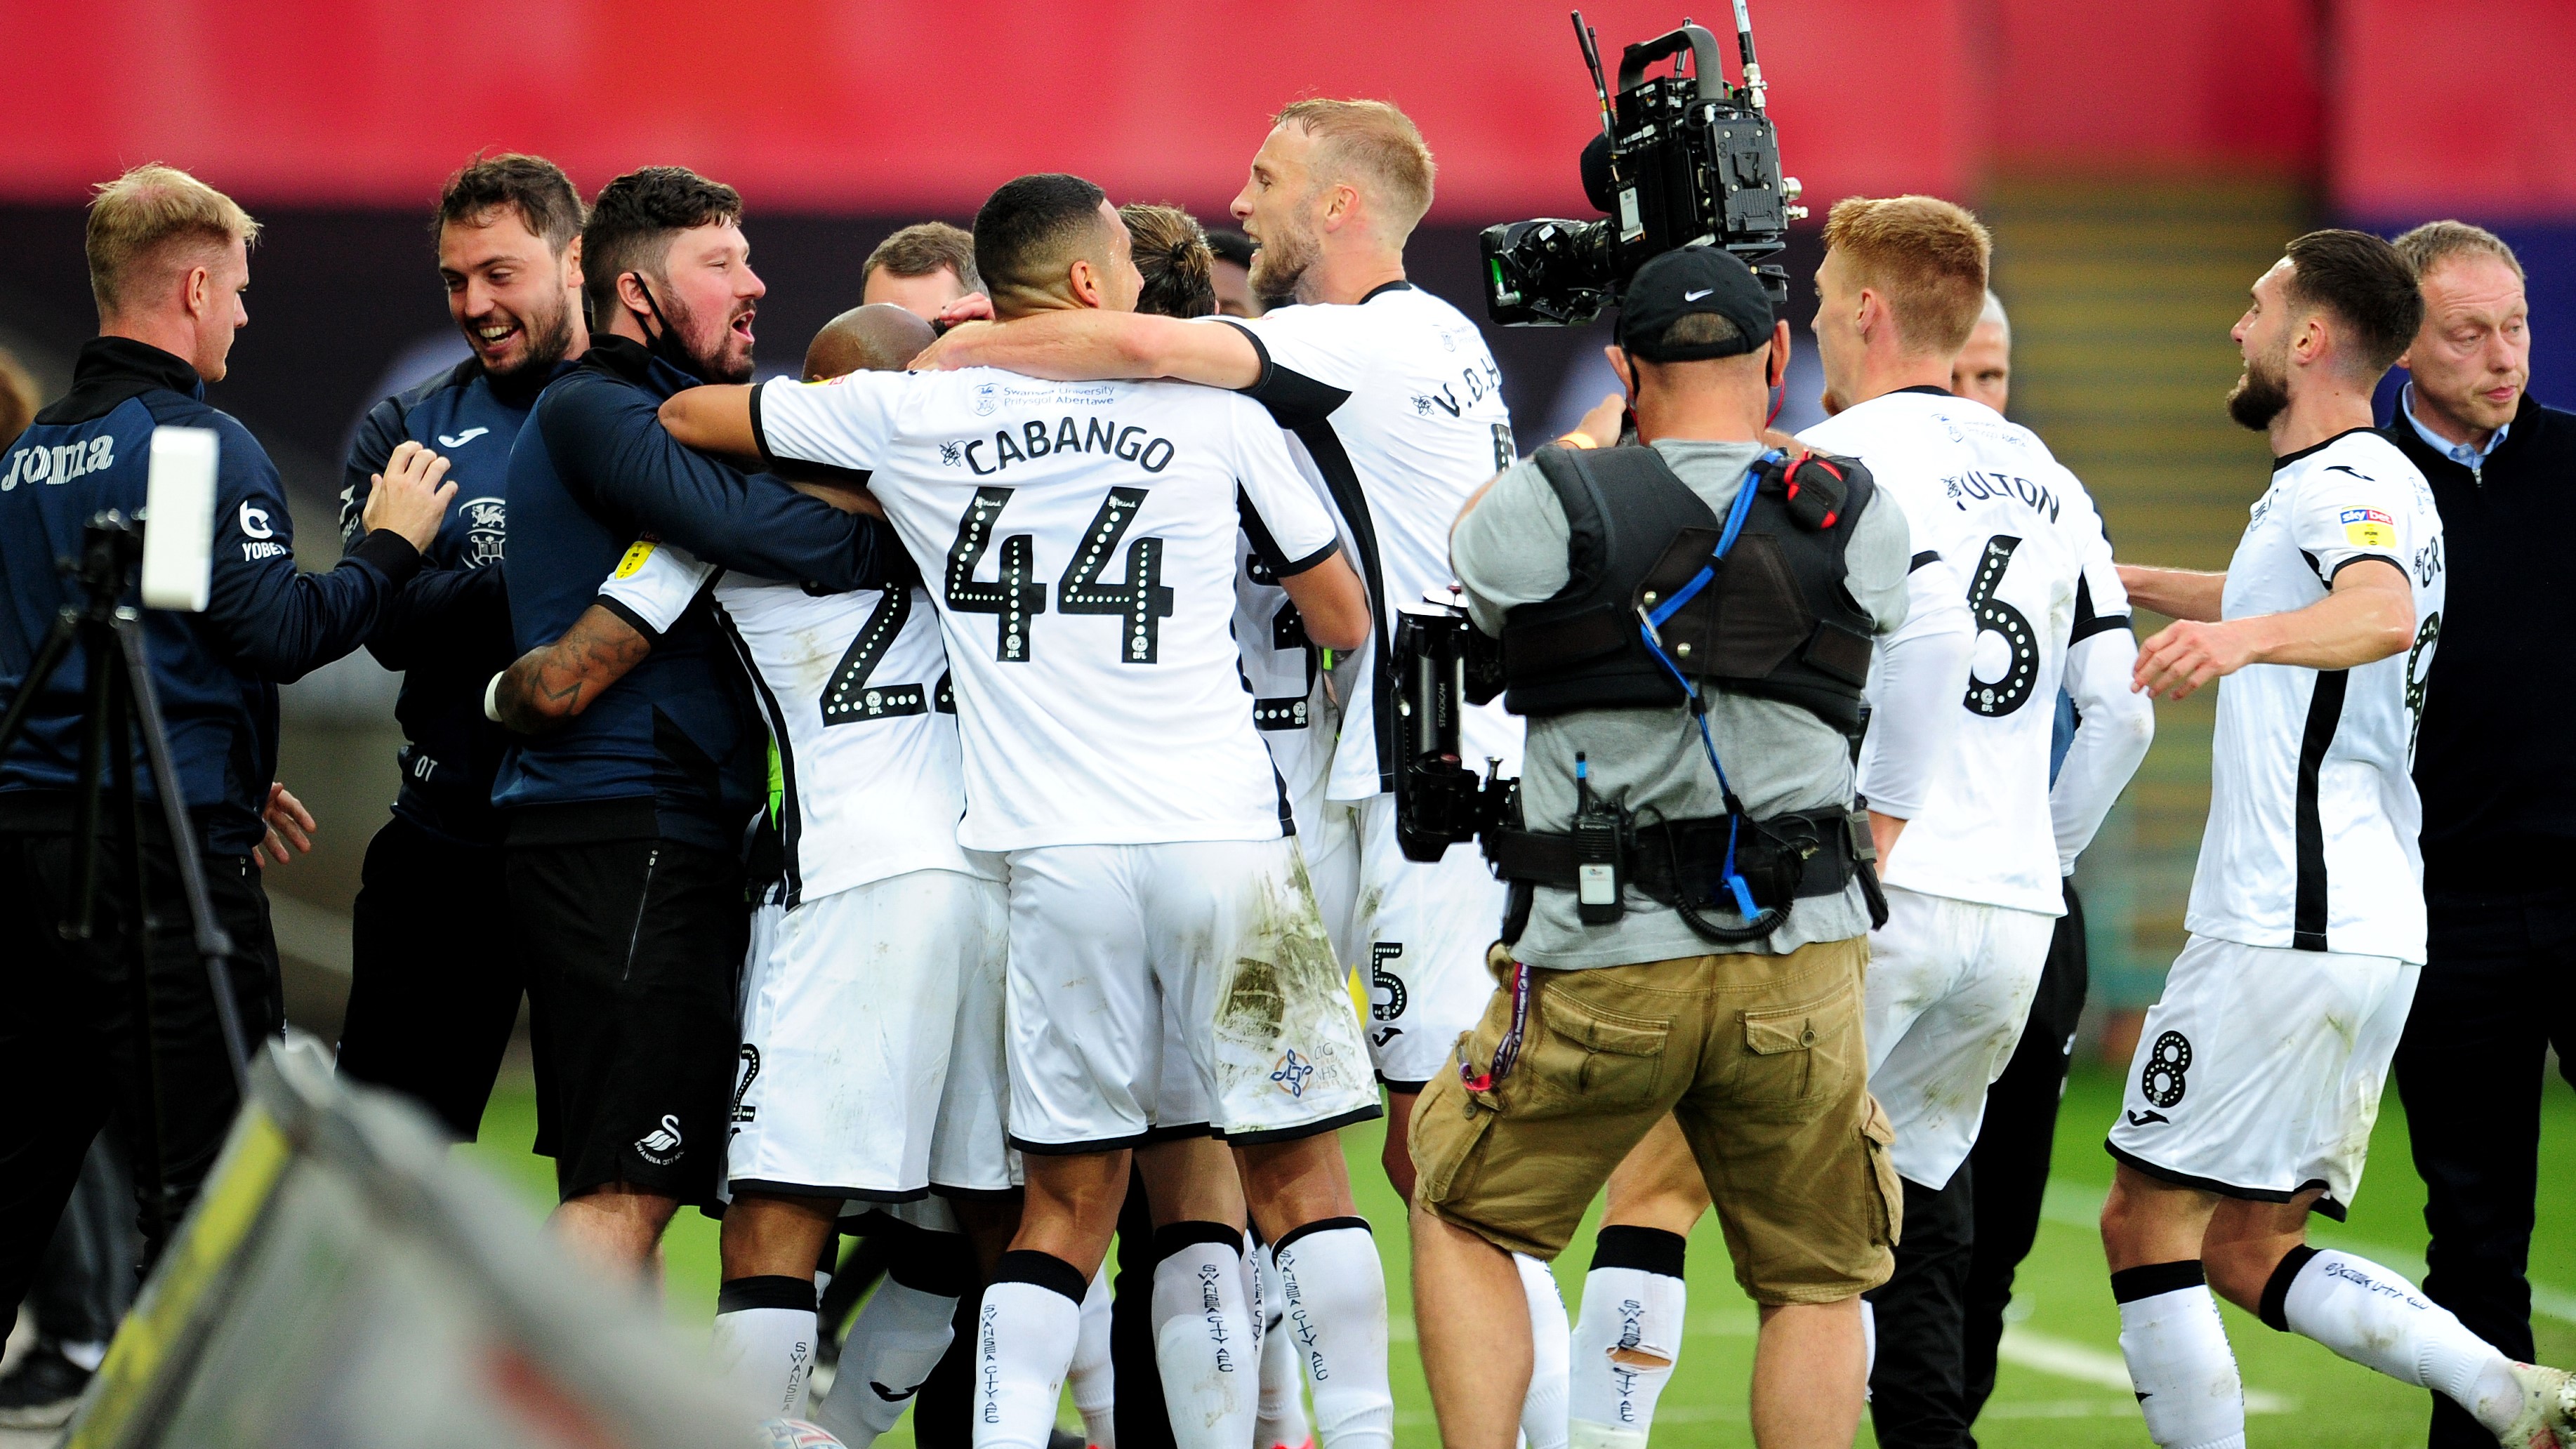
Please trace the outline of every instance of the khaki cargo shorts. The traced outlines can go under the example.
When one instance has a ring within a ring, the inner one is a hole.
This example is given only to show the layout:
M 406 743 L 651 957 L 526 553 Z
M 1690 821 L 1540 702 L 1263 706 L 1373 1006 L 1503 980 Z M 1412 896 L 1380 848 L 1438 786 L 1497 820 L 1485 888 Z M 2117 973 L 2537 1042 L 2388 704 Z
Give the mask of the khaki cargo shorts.
M 1838 1302 L 1888 1280 L 1901 1219 L 1901 1190 L 1888 1154 L 1893 1131 L 1868 1089 L 1862 1018 L 1866 938 L 1811 944 L 1787 955 L 1721 954 L 1583 971 L 1532 970 L 1531 1004 L 1519 1061 L 1491 1090 L 1471 1090 L 1460 1081 L 1457 1050 L 1419 1098 L 1410 1127 L 1419 1205 L 1437 1217 L 1512 1251 L 1553 1260 L 1614 1168 L 1666 1112 L 1674 1115 L 1702 1170 L 1744 1291 L 1763 1305 Z M 1458 1049 L 1482 1072 L 1512 1018 L 1511 956 L 1498 944 L 1488 961 L 1504 984 Z

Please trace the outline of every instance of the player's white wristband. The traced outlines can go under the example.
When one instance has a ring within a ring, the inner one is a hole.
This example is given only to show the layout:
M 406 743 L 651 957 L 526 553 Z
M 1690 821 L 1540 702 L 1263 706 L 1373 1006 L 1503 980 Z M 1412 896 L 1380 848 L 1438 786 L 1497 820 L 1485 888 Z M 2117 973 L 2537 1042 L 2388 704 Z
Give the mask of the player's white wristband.
M 502 723 L 503 719 L 498 707 L 497 692 L 506 671 L 492 675 L 484 694 L 482 704 L 483 715 L 489 720 L 495 723 Z

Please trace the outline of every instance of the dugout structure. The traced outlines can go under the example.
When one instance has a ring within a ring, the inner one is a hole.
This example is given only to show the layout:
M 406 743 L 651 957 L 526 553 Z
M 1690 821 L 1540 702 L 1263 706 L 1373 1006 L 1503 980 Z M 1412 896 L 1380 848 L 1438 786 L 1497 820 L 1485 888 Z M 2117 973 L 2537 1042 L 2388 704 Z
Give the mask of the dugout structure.
M 149 1279 L 67 1431 L 66 1449 L 324 1444 L 405 1449 L 473 1446 L 686 1449 L 755 1444 L 758 1412 L 726 1389 L 702 1356 L 692 1356 L 642 1295 L 605 1284 L 566 1259 L 514 1196 L 450 1155 L 426 1115 L 386 1094 L 341 1083 L 318 1043 L 272 1044 L 254 1066 L 251 1092 L 197 1206 Z

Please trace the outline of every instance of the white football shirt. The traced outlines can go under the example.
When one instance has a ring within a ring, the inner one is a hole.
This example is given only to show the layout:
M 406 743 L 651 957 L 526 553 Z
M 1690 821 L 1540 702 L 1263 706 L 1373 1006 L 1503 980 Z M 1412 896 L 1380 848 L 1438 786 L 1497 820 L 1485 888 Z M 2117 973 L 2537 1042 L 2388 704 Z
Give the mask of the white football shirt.
M 1361 799 L 1393 788 L 1392 631 L 1397 610 L 1420 607 L 1427 592 L 1450 598 L 1449 532 L 1470 494 L 1516 460 L 1499 370 L 1475 325 L 1449 303 L 1406 282 L 1383 285 L 1355 305 L 1290 305 L 1251 319 L 1210 319 L 1245 331 L 1263 358 L 1262 378 L 1248 390 L 1297 441 L 1298 458 L 1334 502 L 1352 558 L 1368 587 L 1375 624 L 1344 706 L 1328 790 L 1330 799 Z M 1497 702 L 1464 712 L 1461 756 L 1481 772 L 1484 756 L 1499 756 L 1506 776 L 1518 774 L 1524 727 Z
M 2286 665 L 2251 665 L 2220 681 L 2209 815 L 2185 920 L 2191 934 L 2247 944 L 2425 961 L 2426 928 L 2418 837 L 2422 812 L 2410 767 L 2445 594 L 2442 526 L 2428 485 L 2396 447 L 2368 429 L 2356 429 L 2278 461 L 2225 574 L 2223 619 L 2298 610 L 2324 599 L 2338 571 L 2365 558 L 2393 564 L 2410 579 L 2417 628 L 2411 649 L 2356 669 L 2325 671 Z
M 966 807 L 960 842 L 974 850 L 1005 851 L 1051 846 L 1277 838 L 1291 830 L 1277 774 L 1256 729 L 1234 633 L 1237 534 L 1253 518 L 1281 553 L 1273 567 L 1288 576 L 1319 564 L 1338 549 L 1333 523 L 1260 406 L 1237 394 L 1172 382 L 1048 382 L 983 368 L 927 374 L 859 373 L 815 385 L 776 379 L 754 392 L 752 416 L 765 453 L 871 471 L 870 488 L 921 569 L 940 618 L 960 711 Z
M 1282 778 L 1290 784 L 1292 800 L 1329 768 L 1332 744 L 1319 650 L 1306 636 L 1302 619 L 1264 556 L 1272 550 L 1256 544 L 1247 531 L 1239 536 L 1233 633 L 1240 649 L 1245 686 L 1253 696 L 1254 720 Z
M 916 587 L 812 596 L 799 586 L 724 572 L 671 544 L 637 543 L 602 589 L 600 599 L 649 634 L 662 632 L 711 583 L 717 617 L 746 667 L 772 740 L 768 807 L 783 848 L 785 905 L 918 870 L 942 868 L 997 879 L 997 861 L 961 849 L 956 836 L 964 798 L 956 717 L 943 645 L 926 591 Z
M 2129 608 L 2100 519 L 2086 489 L 2031 432 L 1980 404 L 1932 387 L 1895 391 L 1853 406 L 1798 436 L 1819 451 L 1858 457 L 1907 516 L 1918 566 L 1910 581 L 1914 588 L 1961 590 L 1976 631 L 1964 697 L 1922 804 L 1885 869 L 1886 883 L 1921 893 L 2054 915 L 2064 914 L 2059 829 L 2052 812 L 2051 737 L 2070 649 L 2099 634 L 2129 627 Z M 2144 750 L 2139 748 L 2108 762 L 2120 778 L 2092 794 L 2076 848 L 2093 833 Z

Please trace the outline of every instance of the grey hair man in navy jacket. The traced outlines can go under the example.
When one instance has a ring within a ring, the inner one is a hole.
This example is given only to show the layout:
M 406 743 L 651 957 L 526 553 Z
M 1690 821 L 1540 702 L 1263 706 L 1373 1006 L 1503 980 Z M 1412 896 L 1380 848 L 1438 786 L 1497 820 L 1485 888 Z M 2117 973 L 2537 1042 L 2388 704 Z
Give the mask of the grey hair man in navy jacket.
M 2394 1066 L 2427 1199 L 2426 1294 L 2512 1358 L 2532 1357 L 2531 1292 L 2525 1272 L 2533 1226 L 2544 1053 L 2554 1043 L 2564 1072 L 2576 1058 L 2576 772 L 2565 747 L 2565 722 L 2576 705 L 2576 682 L 2561 668 L 2563 600 L 2571 577 L 2564 541 L 2576 527 L 2576 415 L 2541 405 L 2528 394 L 2530 335 L 2522 265 L 2494 234 L 2453 220 L 2418 226 L 2394 244 L 2418 270 L 2426 315 L 2402 366 L 2411 374 L 2386 433 L 2430 483 L 2442 521 L 2450 575 L 2440 644 L 2427 678 L 2413 773 L 2421 795 L 2428 955 Z M 2493 1438 L 2452 1401 L 2435 1393 L 2430 1444 L 2481 1447 Z

